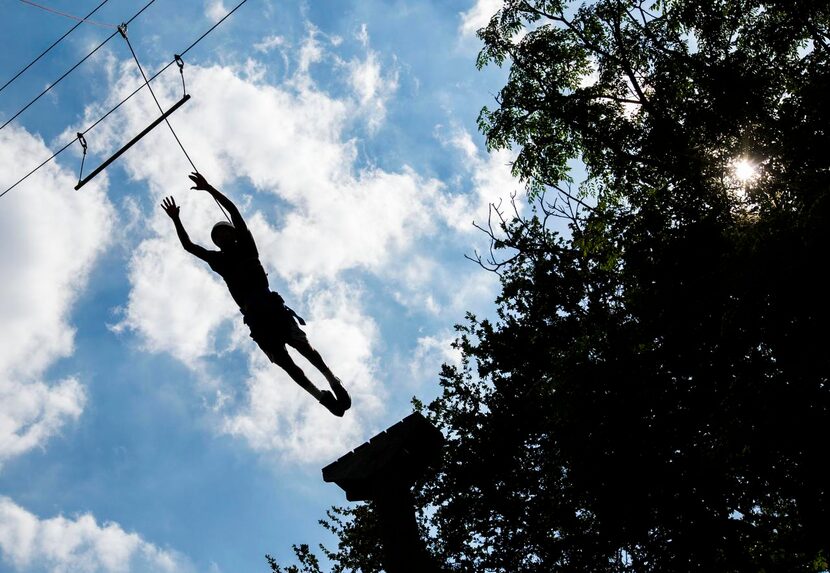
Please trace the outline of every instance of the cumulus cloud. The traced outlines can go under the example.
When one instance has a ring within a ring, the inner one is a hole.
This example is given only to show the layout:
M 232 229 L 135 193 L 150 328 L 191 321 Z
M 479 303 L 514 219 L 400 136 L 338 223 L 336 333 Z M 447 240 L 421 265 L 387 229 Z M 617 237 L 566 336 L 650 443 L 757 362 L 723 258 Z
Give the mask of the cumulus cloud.
M 82 572 L 87 573 L 99 572 L 104 573 L 156 572 L 185 573 L 194 570 L 187 560 L 175 552 L 167 549 L 162 549 L 144 540 L 138 534 L 125 532 L 118 524 L 110 522 L 99 524 L 91 514 L 84 514 L 72 519 L 61 516 L 43 519 L 21 507 L 5 496 L 0 496 L 0 559 L 16 571 L 35 572 L 42 571 L 54 573 Z
M 270 35 L 259 42 L 254 44 L 254 49 L 259 52 L 266 53 L 274 49 L 285 45 L 285 39 L 283 36 L 275 35 Z
M 433 376 L 440 371 L 441 364 L 460 366 L 462 357 L 459 349 L 452 347 L 452 343 L 456 340 L 458 334 L 452 331 L 446 330 L 437 334 L 425 336 L 418 339 L 416 348 L 409 363 L 410 372 L 413 379 L 422 378 L 427 372 L 429 376 Z
M 39 381 L 22 382 L 8 379 L 0 382 L 0 463 L 46 444 L 49 438 L 59 433 L 62 427 L 68 422 L 76 420 L 80 417 L 86 402 L 86 392 L 76 378 L 68 378 L 57 382 L 49 384 Z
M 49 439 L 82 415 L 88 396 L 77 376 L 54 381 L 44 379 L 46 370 L 59 359 L 73 352 L 74 331 L 68 319 L 74 302 L 85 287 L 96 259 L 109 244 L 115 214 L 105 195 L 106 174 L 86 186 L 82 192 L 74 192 L 75 176 L 52 162 L 4 197 L 0 216 L 0 272 L 0 334 L 0 463 L 46 445 Z M 189 571 L 187 564 L 174 553 L 160 549 L 112 523 L 99 524 L 88 514 L 72 520 L 61 516 L 42 520 L 6 497 L 0 496 L 0 560 L 16 571 L 82 572 Z M 16 179 L 22 166 L 35 165 L 51 154 L 42 141 L 19 127 L 11 126 L 0 132 L 0 187 L 5 188 Z
M 235 317 L 237 313 L 222 281 L 214 276 L 204 265 L 173 244 L 169 239 L 149 238 L 140 244 L 131 259 L 128 272 L 132 287 L 121 320 L 111 328 L 119 333 L 129 329 L 139 333 L 146 349 L 152 352 L 167 352 L 194 369 L 198 368 L 200 359 L 221 350 L 217 345 L 216 331 L 223 322 Z
M 213 22 L 217 22 L 223 18 L 229 11 L 225 6 L 223 0 L 208 0 L 205 5 L 205 12 L 207 17 Z
M 74 331 L 69 322 L 69 313 L 80 292 L 84 289 L 92 266 L 109 241 L 114 213 L 103 192 L 105 177 L 86 187 L 83 193 L 74 192 L 75 176 L 52 162 L 4 197 L 0 217 L 0 274 L 0 327 L 2 331 L 0 350 L 0 462 L 42 446 L 65 425 L 81 416 L 87 396 L 80 381 L 74 377 L 53 381 L 43 380 L 45 370 L 60 358 L 70 355 L 73 351 Z M 22 166 L 36 165 L 51 153 L 40 139 L 15 126 L 9 126 L 0 133 L 0 186 L 4 189 L 18 177 Z
M 384 76 L 377 51 L 369 50 L 364 59 L 353 59 L 347 63 L 350 83 L 357 97 L 361 112 L 365 114 L 370 131 L 376 130 L 385 120 L 387 102 L 396 91 L 398 87 L 398 73 L 396 69 Z
M 464 192 L 442 198 L 439 210 L 446 223 L 458 231 L 480 233 L 473 225 L 473 221 L 483 225 L 487 220 L 490 204 L 508 206 L 511 194 L 519 192 L 523 187 L 511 173 L 511 167 L 516 156 L 515 152 L 508 150 L 482 151 L 474 142 L 471 133 L 457 126 L 450 128 L 448 136 L 439 132 L 439 138 L 446 147 L 459 153 L 462 165 L 469 175 L 472 186 L 471 192 Z
M 459 33 L 463 36 L 467 37 L 475 35 L 478 29 L 487 26 L 491 18 L 503 5 L 503 0 L 475 0 L 475 4 L 468 10 L 460 14 L 461 21 L 459 27 Z

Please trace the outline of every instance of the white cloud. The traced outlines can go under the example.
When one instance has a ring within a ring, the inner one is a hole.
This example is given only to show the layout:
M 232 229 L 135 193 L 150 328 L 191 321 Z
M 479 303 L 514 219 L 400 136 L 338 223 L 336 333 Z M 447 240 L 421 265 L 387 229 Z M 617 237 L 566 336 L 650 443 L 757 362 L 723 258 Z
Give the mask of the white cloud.
M 321 61 L 324 55 L 323 47 L 317 38 L 321 34 L 317 28 L 310 26 L 308 35 L 304 42 L 301 44 L 298 55 L 298 73 L 295 77 L 295 81 L 300 85 L 304 87 L 312 87 L 311 77 L 309 76 L 310 66 Z
M 62 427 L 68 422 L 76 420 L 80 417 L 86 402 L 86 392 L 76 378 L 68 378 L 50 385 L 39 381 L 22 382 L 6 379 L 0 382 L 0 463 L 38 447 L 42 447 L 49 438 L 59 433 Z
M 370 132 L 376 130 L 384 121 L 386 114 L 386 104 L 397 90 L 399 76 L 397 68 L 384 74 L 378 53 L 370 48 L 370 39 L 367 25 L 363 23 L 356 37 L 366 51 L 365 59 L 354 58 L 347 63 L 349 81 L 359 103 L 360 109 L 366 118 Z
M 396 173 L 370 168 L 355 171 L 356 150 L 354 141 L 346 138 L 345 131 L 358 105 L 350 100 L 337 100 L 314 88 L 302 71 L 281 88 L 245 81 L 229 67 L 189 67 L 188 84 L 196 97 L 170 118 L 198 166 L 214 184 L 234 194 L 225 184 L 245 175 L 259 191 L 284 201 L 288 205 L 256 216 L 248 212 L 264 257 L 272 256 L 271 267 L 286 279 L 331 277 L 344 269 L 359 267 L 376 269 L 433 227 L 429 206 L 441 188 L 439 180 L 423 178 L 409 168 Z M 169 134 L 161 127 L 142 140 L 120 163 L 134 179 L 146 180 L 159 200 L 163 194 L 186 189 L 187 164 Z M 208 233 L 219 212 L 205 194 L 177 193 L 185 222 L 195 241 L 209 244 Z M 113 149 L 126 133 L 138 132 L 154 114 L 150 103 L 144 101 L 97 134 L 97 140 Z M 175 246 L 175 234 L 159 208 L 150 218 L 150 227 Z M 175 77 L 156 89 L 169 102 L 177 98 Z M 94 118 L 99 110 L 90 108 L 86 114 Z M 282 222 L 278 228 L 272 221 L 275 215 Z M 123 97 L 119 91 L 112 98 Z
M 285 38 L 282 36 L 276 35 L 272 35 L 265 38 L 261 41 L 254 44 L 254 49 L 259 52 L 266 53 L 276 48 L 283 47 L 285 44 Z
M 168 237 L 148 239 L 140 244 L 130 261 L 129 276 L 132 286 L 122 320 L 112 328 L 118 333 L 131 328 L 141 335 L 146 349 L 153 352 L 167 352 L 193 368 L 197 368 L 200 358 L 219 352 L 215 337 L 218 327 L 226 320 L 234 318 L 238 313 L 226 291 L 225 285 L 203 264 L 182 250 Z
M 439 134 L 439 138 L 444 145 L 461 153 L 463 166 L 469 174 L 472 185 L 472 191 L 444 197 L 438 208 L 445 221 L 457 231 L 473 233 L 483 236 L 473 225 L 473 221 L 480 225 L 486 225 L 490 204 L 508 206 L 511 195 L 522 191 L 522 185 L 511 173 L 511 166 L 516 156 L 515 152 L 508 150 L 497 150 L 490 152 L 479 150 L 470 133 L 459 127 L 453 127 L 447 137 Z M 523 203 L 517 202 L 519 208 Z
M 127 533 L 118 524 L 109 522 L 99 525 L 91 514 L 84 514 L 72 519 L 61 516 L 46 519 L 42 519 L 16 504 L 7 497 L 0 496 L 0 558 L 15 570 L 28 572 L 43 571 L 54 573 L 90 573 L 169 572 L 182 573 L 193 570 L 192 566 L 180 555 L 170 550 L 162 549 L 145 541 L 137 533 Z
M 481 28 L 487 26 L 491 18 L 503 5 L 503 0 L 475 0 L 475 4 L 467 11 L 460 14 L 461 24 L 460 22 L 459 31 L 462 36 L 473 36 Z
M 222 19 L 229 11 L 225 6 L 222 0 L 208 0 L 205 5 L 205 13 L 208 18 L 215 23 Z
M 368 32 L 368 27 L 366 23 L 362 23 L 358 31 L 355 36 L 364 48 L 368 48 L 370 39 Z
M 394 71 L 384 77 L 377 52 L 369 50 L 364 60 L 354 59 L 347 64 L 349 75 L 349 80 L 358 100 L 361 110 L 365 114 L 370 131 L 374 131 L 382 124 L 386 114 L 386 105 L 390 97 L 394 94 L 398 87 L 398 72 Z
M 453 348 L 452 344 L 457 337 L 457 333 L 446 330 L 434 335 L 424 336 L 418 339 L 417 345 L 409 364 L 410 372 L 413 379 L 418 379 L 426 376 L 432 379 L 440 372 L 440 368 L 443 363 L 457 366 L 461 364 L 461 353 L 459 349 Z
M 261 227 L 263 259 L 284 278 L 302 286 L 323 278 L 332 279 L 345 269 L 361 268 L 373 272 L 381 272 L 391 260 L 406 253 L 420 237 L 430 232 L 433 222 L 429 202 L 441 187 L 437 180 L 424 180 L 409 168 L 400 173 L 391 173 L 380 170 L 366 170 L 353 177 L 343 178 L 340 183 L 330 182 L 324 187 L 309 190 L 309 196 L 304 198 L 293 212 L 288 214 L 281 229 L 270 235 Z
M 79 293 L 84 289 L 93 263 L 110 242 L 113 212 L 103 192 L 105 177 L 77 192 L 73 190 L 76 178 L 53 161 L 0 200 L 0 274 L 0 335 L 0 462 L 42 446 L 67 423 L 79 418 L 86 400 L 84 388 L 74 376 L 52 382 L 42 380 L 47 368 L 60 358 L 68 356 L 73 352 L 74 332 L 69 322 L 69 313 Z M 18 177 L 23 166 L 35 165 L 51 154 L 41 140 L 13 125 L 0 132 L 0 188 L 4 189 Z
M 588 65 L 588 72 L 580 76 L 578 87 L 583 89 L 594 86 L 599 80 L 599 71 L 594 60 L 592 58 Z

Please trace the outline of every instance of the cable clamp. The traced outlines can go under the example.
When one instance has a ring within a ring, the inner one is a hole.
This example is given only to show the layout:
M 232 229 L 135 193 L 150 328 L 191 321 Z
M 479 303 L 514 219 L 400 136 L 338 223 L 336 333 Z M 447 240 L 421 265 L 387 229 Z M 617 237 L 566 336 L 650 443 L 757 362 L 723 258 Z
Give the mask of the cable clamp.
M 127 38 L 127 24 L 125 23 L 121 23 L 117 28 L 118 31 L 122 37 L 126 40 Z
M 84 136 L 82 132 L 77 132 L 77 138 L 81 145 L 82 146 L 83 154 L 86 155 L 87 151 L 87 143 Z

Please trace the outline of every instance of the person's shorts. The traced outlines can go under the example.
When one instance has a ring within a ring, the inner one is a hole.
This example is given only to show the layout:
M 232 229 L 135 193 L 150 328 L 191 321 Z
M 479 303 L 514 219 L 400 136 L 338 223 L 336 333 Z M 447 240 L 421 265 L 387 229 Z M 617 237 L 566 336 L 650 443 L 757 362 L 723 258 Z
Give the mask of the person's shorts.
M 277 293 L 271 292 L 260 301 L 252 305 L 243 315 L 243 321 L 249 328 L 251 337 L 268 355 L 278 347 L 284 347 L 285 343 L 293 346 L 307 342 L 306 334 L 298 325 L 292 312 L 285 307 L 283 300 Z

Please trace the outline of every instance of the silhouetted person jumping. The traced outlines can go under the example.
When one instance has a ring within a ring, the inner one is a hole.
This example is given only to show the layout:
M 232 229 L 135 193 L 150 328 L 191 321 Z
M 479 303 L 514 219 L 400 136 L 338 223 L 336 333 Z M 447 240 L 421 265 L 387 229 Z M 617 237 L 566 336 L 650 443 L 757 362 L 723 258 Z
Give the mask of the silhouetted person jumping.
M 331 371 L 320 355 L 309 343 L 304 331 L 299 328 L 297 321 L 304 325 L 304 321 L 286 306 L 281 296 L 277 293 L 270 291 L 266 274 L 261 264 L 253 237 L 234 203 L 208 183 L 202 175 L 194 172 L 189 177 L 195 185 L 192 189 L 203 190 L 211 194 L 230 215 L 231 223 L 219 222 L 212 229 L 211 238 L 220 250 L 213 251 L 192 243 L 179 217 L 180 208 L 171 197 L 165 198 L 161 205 L 174 224 L 179 238 L 185 250 L 208 263 L 211 269 L 222 276 L 250 331 L 250 335 L 272 362 L 285 370 L 291 378 L 336 416 L 342 416 L 352 403 L 340 381 Z M 324 375 L 334 392 L 318 389 L 290 357 L 285 344 L 292 346 Z

